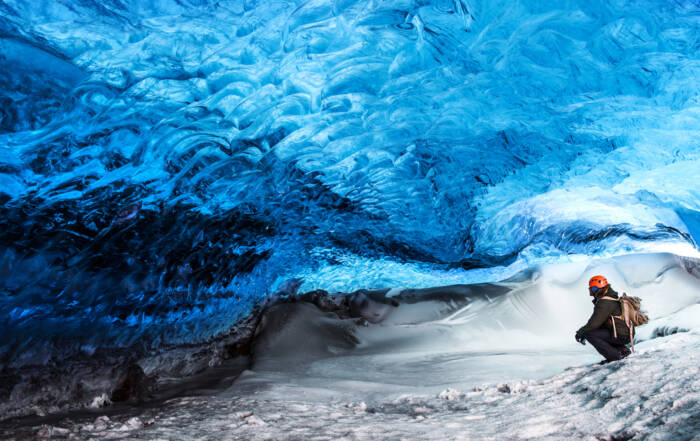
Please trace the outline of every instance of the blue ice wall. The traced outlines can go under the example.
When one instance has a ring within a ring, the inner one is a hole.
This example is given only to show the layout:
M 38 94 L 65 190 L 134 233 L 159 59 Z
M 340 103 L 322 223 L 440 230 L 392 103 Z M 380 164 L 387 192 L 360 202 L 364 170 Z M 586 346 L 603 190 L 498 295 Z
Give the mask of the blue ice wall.
M 261 299 L 301 278 L 302 290 L 424 285 L 499 279 L 514 267 L 584 255 L 607 255 L 655 249 L 662 245 L 693 249 L 700 234 L 700 5 L 695 1 L 642 1 L 316 0 L 311 1 L 61 0 L 46 2 L 0 1 L 0 324 L 2 363 L 25 363 L 102 347 L 148 346 L 203 340 L 227 328 Z

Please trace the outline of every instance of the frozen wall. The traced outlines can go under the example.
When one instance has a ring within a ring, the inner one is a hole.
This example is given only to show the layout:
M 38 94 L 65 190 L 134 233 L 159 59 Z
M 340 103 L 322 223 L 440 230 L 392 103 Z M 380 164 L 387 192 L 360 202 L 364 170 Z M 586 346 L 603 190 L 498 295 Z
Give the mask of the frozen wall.
M 365 287 L 418 286 L 499 280 L 529 265 L 589 256 L 664 250 L 693 254 L 700 231 L 699 149 L 700 105 L 700 7 L 693 1 L 565 1 L 556 3 L 532 1 L 174 1 L 6 1 L 0 4 L 0 318 L 2 362 L 46 362 L 58 345 L 66 353 L 140 344 L 154 345 L 204 339 L 226 328 L 268 294 L 302 283 L 301 289 L 348 290 Z

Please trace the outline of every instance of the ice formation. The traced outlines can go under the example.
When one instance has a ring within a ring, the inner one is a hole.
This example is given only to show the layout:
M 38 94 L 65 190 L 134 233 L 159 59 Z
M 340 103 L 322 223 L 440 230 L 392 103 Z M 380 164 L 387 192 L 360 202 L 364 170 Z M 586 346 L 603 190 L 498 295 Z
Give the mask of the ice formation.
M 541 266 L 526 277 L 492 286 L 475 286 L 403 291 L 391 295 L 399 303 L 385 310 L 367 305 L 367 311 L 385 311 L 374 323 L 336 316 L 304 302 L 282 303 L 270 308 L 262 322 L 252 352 L 252 361 L 231 386 L 213 387 L 205 382 L 187 394 L 139 408 L 99 408 L 90 412 L 21 426 L 20 430 L 0 424 L 0 437 L 9 433 L 15 441 L 64 436 L 74 439 L 217 440 L 496 440 L 658 440 L 695 441 L 700 433 L 697 417 L 700 411 L 700 330 L 698 264 L 668 254 L 631 256 L 583 263 Z M 620 289 L 639 295 L 653 320 L 639 330 L 636 352 L 627 359 L 600 366 L 596 352 L 573 341 L 573 331 L 586 320 L 591 307 L 580 287 L 590 275 L 605 271 Z
M 205 343 L 225 333 L 267 298 L 314 290 L 413 289 L 459 284 L 501 282 L 539 265 L 582 262 L 626 254 L 666 252 L 696 257 L 700 225 L 700 149 L 698 145 L 700 121 L 700 6 L 692 0 L 591 1 L 375 0 L 104 0 L 61 0 L 45 3 L 4 0 L 0 10 L 0 371 L 32 366 L 54 366 L 75 358 L 145 356 L 168 348 Z M 691 302 L 672 312 L 663 333 L 691 329 L 698 309 Z M 517 317 L 526 305 L 515 298 L 506 307 Z

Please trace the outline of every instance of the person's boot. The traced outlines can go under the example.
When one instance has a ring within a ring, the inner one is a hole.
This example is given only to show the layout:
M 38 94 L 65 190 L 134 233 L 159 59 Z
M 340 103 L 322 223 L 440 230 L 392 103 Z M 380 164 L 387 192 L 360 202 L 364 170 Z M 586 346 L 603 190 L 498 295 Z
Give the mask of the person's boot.
M 625 347 L 620 351 L 620 358 L 618 359 L 623 359 L 630 355 L 631 354 L 631 350 L 629 348 Z

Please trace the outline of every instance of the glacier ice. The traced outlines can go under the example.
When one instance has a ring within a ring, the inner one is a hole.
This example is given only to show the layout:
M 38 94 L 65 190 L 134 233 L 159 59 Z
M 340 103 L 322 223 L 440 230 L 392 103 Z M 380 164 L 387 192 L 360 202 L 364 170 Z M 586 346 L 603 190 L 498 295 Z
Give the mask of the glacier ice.
M 0 367 L 59 362 L 61 357 L 113 348 L 146 348 L 203 341 L 222 332 L 290 280 L 301 279 L 300 290 L 414 287 L 502 280 L 532 265 L 642 252 L 667 251 L 696 255 L 700 232 L 699 147 L 700 8 L 695 1 L 522 1 L 436 0 L 112 1 L 60 0 L 39 6 L 33 1 L 7 0 L 0 5 L 0 297 Z

